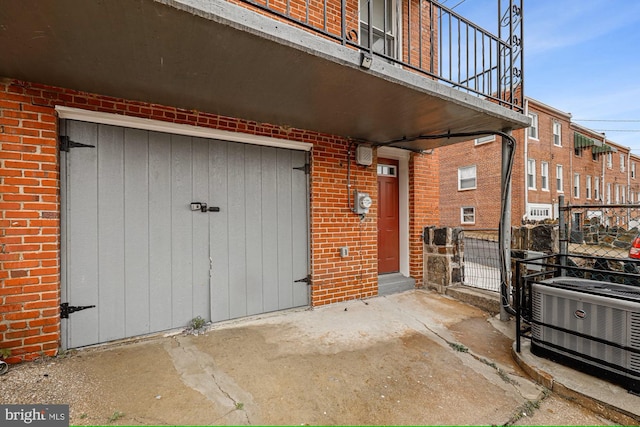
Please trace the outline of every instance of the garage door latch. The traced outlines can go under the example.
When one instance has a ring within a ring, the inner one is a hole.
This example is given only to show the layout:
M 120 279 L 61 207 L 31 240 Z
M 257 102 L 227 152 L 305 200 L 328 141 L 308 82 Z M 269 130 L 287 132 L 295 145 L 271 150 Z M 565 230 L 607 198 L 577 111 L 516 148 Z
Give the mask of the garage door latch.
M 83 310 L 96 307 L 94 306 L 96 305 L 80 306 L 69 306 L 69 303 L 62 303 L 60 306 L 60 317 L 61 319 L 65 319 L 69 318 L 69 314 L 72 313 Z

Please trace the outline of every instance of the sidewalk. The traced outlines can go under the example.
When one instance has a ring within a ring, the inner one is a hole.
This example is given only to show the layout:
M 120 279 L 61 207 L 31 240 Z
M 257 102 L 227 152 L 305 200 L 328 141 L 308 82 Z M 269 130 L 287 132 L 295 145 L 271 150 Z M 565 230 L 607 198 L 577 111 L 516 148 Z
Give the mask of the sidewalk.
M 611 419 L 631 425 L 611 412 L 604 417 L 558 397 L 535 382 L 516 364 L 512 355 L 513 324 L 503 323 L 477 308 L 440 294 L 414 289 L 400 294 L 330 305 L 314 309 L 293 310 L 213 325 L 207 333 L 199 335 L 173 334 L 81 350 L 41 363 L 16 366 L 0 379 L 0 399 L 5 403 L 47 403 L 71 403 L 71 424 L 153 425 L 254 424 L 486 425 L 524 424 L 529 425 L 582 425 L 611 424 Z M 555 375 L 544 363 L 528 360 L 522 352 L 523 366 Z M 629 404 L 640 409 L 640 398 L 629 395 Z M 555 392 L 562 383 L 558 378 L 552 387 Z

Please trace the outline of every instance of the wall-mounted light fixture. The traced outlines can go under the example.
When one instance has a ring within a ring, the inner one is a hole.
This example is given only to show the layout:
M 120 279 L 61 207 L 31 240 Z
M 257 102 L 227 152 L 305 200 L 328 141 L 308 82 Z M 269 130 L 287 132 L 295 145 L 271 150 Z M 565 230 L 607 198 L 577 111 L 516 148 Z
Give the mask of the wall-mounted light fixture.
M 365 69 L 370 69 L 370 68 L 372 64 L 372 56 L 370 53 L 366 52 L 362 52 L 361 55 L 361 67 Z

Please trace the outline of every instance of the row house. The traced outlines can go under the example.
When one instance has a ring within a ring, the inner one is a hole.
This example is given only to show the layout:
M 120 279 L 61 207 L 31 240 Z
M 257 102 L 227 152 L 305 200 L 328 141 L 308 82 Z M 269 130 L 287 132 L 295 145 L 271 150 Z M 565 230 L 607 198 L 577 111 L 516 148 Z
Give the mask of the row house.
M 182 327 L 197 316 L 213 322 L 296 307 L 313 306 L 378 295 L 394 280 L 411 287 L 422 285 L 422 228 L 439 222 L 438 147 L 463 141 L 470 132 L 518 130 L 528 126 L 522 98 L 515 95 L 522 73 L 522 1 L 497 1 L 499 29 L 492 34 L 433 0 L 112 0 L 108 1 L 60 0 L 53 2 L 0 0 L 0 347 L 11 351 L 10 362 L 31 359 L 59 351 Z
M 512 180 L 512 226 L 524 222 L 558 218 L 559 197 L 564 196 L 565 205 L 579 205 L 620 204 L 640 202 L 640 182 L 636 176 L 640 157 L 631 153 L 630 149 L 608 139 L 605 135 L 572 122 L 570 114 L 530 98 L 525 98 L 525 108 L 532 125 L 527 129 L 514 132 L 517 143 Z M 472 228 L 497 228 L 499 220 L 500 182 L 501 167 L 500 160 L 501 145 L 494 137 L 485 137 L 452 146 L 439 148 L 441 193 L 440 208 L 442 224 Z M 578 228 L 584 223 L 583 213 L 576 212 L 571 224 Z

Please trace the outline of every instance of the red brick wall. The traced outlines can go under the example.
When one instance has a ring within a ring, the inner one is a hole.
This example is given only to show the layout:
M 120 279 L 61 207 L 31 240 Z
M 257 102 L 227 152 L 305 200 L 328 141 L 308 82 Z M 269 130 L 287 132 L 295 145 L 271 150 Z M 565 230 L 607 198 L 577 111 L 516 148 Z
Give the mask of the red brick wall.
M 60 320 L 57 313 L 60 302 L 59 277 L 59 239 L 60 227 L 59 174 L 56 137 L 56 118 L 52 109 L 35 100 L 24 86 L 0 81 L 0 323 L 0 348 L 13 348 L 9 361 L 34 358 L 43 354 L 50 355 L 57 353 Z
M 474 140 L 439 148 L 438 149 L 440 160 L 441 184 L 440 202 L 441 224 L 447 226 L 462 226 L 460 211 L 461 207 L 475 207 L 476 217 L 475 224 L 463 226 L 470 228 L 497 228 L 499 223 L 500 205 L 501 138 L 497 137 L 494 141 L 478 145 L 474 145 Z M 458 168 L 476 165 L 476 175 L 477 189 L 458 191 Z
M 171 107 L 144 103 L 12 80 L 2 80 L 0 86 L 0 260 L 0 348 L 12 348 L 11 362 L 56 354 L 59 345 L 60 263 L 60 186 L 55 105 L 59 105 L 133 116 L 312 143 L 311 182 L 311 230 L 312 306 L 377 295 L 377 183 L 375 166 L 363 167 L 351 162 L 351 188 L 370 193 L 375 203 L 363 221 L 348 208 L 351 197 L 347 190 L 347 153 L 349 141 L 340 137 Z M 411 275 L 420 281 L 422 274 L 422 244 L 419 237 L 423 226 L 436 224 L 438 219 L 438 178 L 437 159 L 435 155 L 413 155 L 410 164 L 410 237 Z M 341 258 L 338 251 L 341 246 L 349 247 L 349 257 Z
M 434 150 L 431 154 L 412 154 L 409 165 L 409 236 L 410 276 L 416 279 L 416 286 L 422 286 L 423 274 L 423 242 L 421 236 L 425 226 L 440 225 L 439 196 L 440 187 L 439 178 L 439 170 L 438 151 Z
M 357 166 L 353 160 L 353 153 L 351 161 L 351 195 L 347 188 L 347 158 L 348 142 L 344 140 L 334 140 L 314 148 L 312 170 L 312 268 L 313 274 L 312 297 L 312 305 L 320 305 L 357 298 L 362 298 L 377 295 L 377 178 L 375 166 L 367 167 Z M 356 189 L 370 194 L 374 202 L 367 216 L 362 220 L 348 208 L 352 193 Z M 340 258 L 339 249 L 342 245 L 349 247 L 349 256 Z
M 529 111 L 538 115 L 538 139 L 529 138 L 527 158 L 536 160 L 536 190 L 528 189 L 528 203 L 536 203 L 553 204 L 558 203 L 558 196 L 564 193 L 565 199 L 568 203 L 572 188 L 572 174 L 574 137 L 573 132 L 570 128 L 570 121 L 568 117 L 530 102 Z M 543 190 L 541 184 L 541 162 L 547 162 L 549 166 L 549 190 Z M 556 167 L 559 163 L 563 168 L 563 193 L 557 192 L 556 177 Z M 561 146 L 554 145 L 553 127 L 554 121 L 561 124 Z M 526 185 L 526 162 L 522 169 L 524 175 L 522 185 Z M 584 155 L 590 157 L 590 151 Z M 524 208 L 521 215 L 525 213 Z

